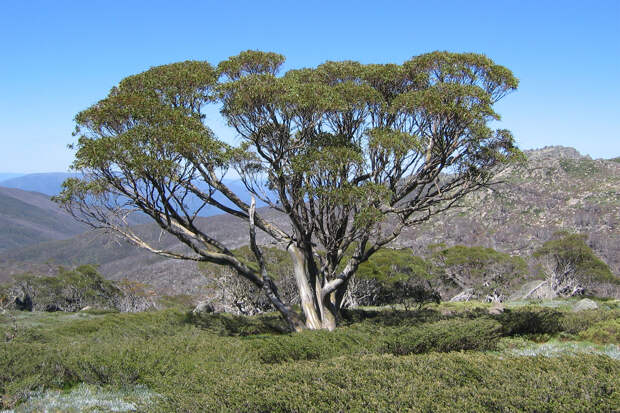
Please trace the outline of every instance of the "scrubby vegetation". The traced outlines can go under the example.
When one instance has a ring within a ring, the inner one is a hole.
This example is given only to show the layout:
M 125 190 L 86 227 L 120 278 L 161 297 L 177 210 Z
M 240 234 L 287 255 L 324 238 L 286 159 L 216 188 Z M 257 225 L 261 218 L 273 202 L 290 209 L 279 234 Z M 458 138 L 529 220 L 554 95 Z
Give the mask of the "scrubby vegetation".
M 29 311 L 61 311 L 74 312 L 89 307 L 101 309 L 112 309 L 120 311 L 141 311 L 153 307 L 152 292 L 143 284 L 125 279 L 117 283 L 106 280 L 93 265 L 83 265 L 72 269 L 59 268 L 56 276 L 38 276 L 31 274 L 23 274 L 15 276 L 13 281 L 4 285 L 0 285 L 0 309 L 5 308 Z
M 6 312 L 0 318 L 0 390 L 3 407 L 30 412 L 52 400 L 70 412 L 72 400 L 92 399 L 88 407 L 109 411 L 113 394 L 118 396 L 117 405 L 142 411 L 599 411 L 614 411 L 618 404 L 618 379 L 620 367 L 617 324 L 620 314 L 617 302 L 599 302 L 601 308 L 575 313 L 563 307 L 520 306 L 491 316 L 488 304 L 474 302 L 431 305 L 421 311 L 372 310 L 345 310 L 343 325 L 334 332 L 314 331 L 290 334 L 281 333 L 286 327 L 276 313 L 250 317 L 227 314 L 193 314 L 177 309 L 132 314 L 91 312 L 69 313 Z
M 563 159 L 560 161 L 560 165 L 563 170 L 570 175 L 575 177 L 582 178 L 599 173 L 602 168 L 593 160 L 586 158 L 579 159 Z
M 531 255 L 529 259 L 478 246 L 436 244 L 429 246 L 421 257 L 408 248 L 393 249 L 386 248 L 377 252 L 367 261 L 360 265 L 358 271 L 349 281 L 345 297 L 342 302 L 343 307 L 397 305 L 406 310 L 417 308 L 442 300 L 500 302 L 520 299 L 568 297 L 591 294 L 602 296 L 614 296 L 620 281 L 611 271 L 606 263 L 596 256 L 588 244 L 586 236 L 567 232 L 558 232 Z M 253 315 L 272 310 L 271 304 L 260 290 L 247 281 L 238 278 L 228 269 L 212 264 L 202 264 L 201 268 L 208 280 L 211 293 L 208 301 L 214 310 L 246 315 Z M 281 249 L 264 247 L 263 252 L 267 268 L 285 302 L 295 306 L 299 303 L 290 256 Z M 233 250 L 237 257 L 252 265 L 257 265 L 248 246 Z
M 533 255 L 537 258 L 550 260 L 549 270 L 555 272 L 569 272 L 576 277 L 584 284 L 605 283 L 620 283 L 620 279 L 612 273 L 608 265 L 595 255 L 593 251 L 586 243 L 587 237 L 584 235 L 565 232 L 558 232 L 552 240 L 545 242 L 542 247 L 536 250 Z
M 161 310 L 130 314 L 118 312 L 140 309 L 141 300 L 154 301 L 148 286 L 131 281 L 111 282 L 104 279 L 92 265 L 59 270 L 56 277 L 23 275 L 1 290 L 5 310 L 0 316 L 0 407 L 20 412 L 34 412 L 45 408 L 69 411 L 404 411 L 613 411 L 619 402 L 617 378 L 620 374 L 620 305 L 614 300 L 566 298 L 560 300 L 522 299 L 505 302 L 506 297 L 536 277 L 554 281 L 560 274 L 579 287 L 618 280 L 592 251 L 582 235 L 559 233 L 533 253 L 530 263 L 522 258 L 483 247 L 434 245 L 418 257 L 412 249 L 383 249 L 371 257 L 351 280 L 337 330 L 288 333 L 288 327 L 257 288 L 214 264 L 200 266 L 211 285 L 210 302 L 216 312 L 189 312 L 196 302 L 193 296 L 166 296 L 156 299 Z M 282 250 L 264 247 L 265 263 L 281 294 L 291 306 L 299 305 L 289 255 Z M 249 247 L 233 251 L 248 265 L 257 265 Z M 461 291 L 469 293 L 464 302 L 439 302 Z
M 431 246 L 432 254 L 430 258 L 436 269 L 436 273 L 443 282 L 443 290 L 451 293 L 450 285 L 460 290 L 472 290 L 469 299 L 473 298 L 488 301 L 504 301 L 513 290 L 528 277 L 528 269 L 527 262 L 522 257 L 514 256 L 488 248 L 476 246 L 472 247 L 457 245 L 449 248 L 442 244 Z

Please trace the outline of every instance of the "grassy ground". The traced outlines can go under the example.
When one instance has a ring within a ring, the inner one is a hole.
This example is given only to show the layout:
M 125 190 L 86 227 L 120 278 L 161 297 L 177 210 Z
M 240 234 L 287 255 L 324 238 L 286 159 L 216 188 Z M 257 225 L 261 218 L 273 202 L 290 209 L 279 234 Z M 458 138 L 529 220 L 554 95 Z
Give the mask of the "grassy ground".
M 573 314 L 567 303 L 542 306 L 523 303 L 498 315 L 489 315 L 487 306 L 478 303 L 444 304 L 416 312 L 380 309 L 369 309 L 347 312 L 343 326 L 334 332 L 312 331 L 295 334 L 282 334 L 280 320 L 274 315 L 250 318 L 216 314 L 195 318 L 178 309 L 135 314 L 101 313 L 16 313 L 0 315 L 0 391 L 3 408 L 17 412 L 52 411 L 422 411 L 616 411 L 620 403 L 619 383 L 620 371 L 620 310 L 616 302 L 600 303 L 602 308 Z

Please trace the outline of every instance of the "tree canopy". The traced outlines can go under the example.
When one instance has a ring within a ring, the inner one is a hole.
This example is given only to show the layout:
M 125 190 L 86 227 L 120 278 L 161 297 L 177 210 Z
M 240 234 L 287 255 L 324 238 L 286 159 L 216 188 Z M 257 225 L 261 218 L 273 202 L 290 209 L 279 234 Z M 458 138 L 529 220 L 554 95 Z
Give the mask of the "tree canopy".
M 58 201 L 78 218 L 98 228 L 107 228 L 148 250 L 164 256 L 226 265 L 264 291 L 292 328 L 335 328 L 348 281 L 361 263 L 400 235 L 401 231 L 455 205 L 464 195 L 490 184 L 502 166 L 521 157 L 508 130 L 491 128 L 491 123 L 500 119 L 493 105 L 519 85 L 511 71 L 481 54 L 436 52 L 416 56 L 401 64 L 363 64 L 352 61 L 328 61 L 315 68 L 294 69 L 281 74 L 283 55 L 248 50 L 213 67 L 208 62 L 189 61 L 156 67 L 125 79 L 102 100 L 76 115 L 76 157 L 73 168 L 84 173 L 84 178 L 67 180 Z M 304 315 L 298 314 L 282 301 L 266 267 L 256 239 L 256 227 L 285 247 L 291 256 Z M 223 240 L 215 239 L 198 225 L 197 216 L 208 205 L 248 222 L 250 245 L 258 266 L 234 254 Z M 185 251 L 160 250 L 144 240 L 127 225 L 127 215 L 135 211 L 144 213 L 188 247 Z M 206 105 L 218 105 L 222 115 L 240 139 L 236 147 L 215 136 L 204 113 Z M 222 179 L 231 169 L 237 173 L 254 198 L 246 203 Z M 286 216 L 289 226 L 270 221 L 254 206 L 255 197 Z

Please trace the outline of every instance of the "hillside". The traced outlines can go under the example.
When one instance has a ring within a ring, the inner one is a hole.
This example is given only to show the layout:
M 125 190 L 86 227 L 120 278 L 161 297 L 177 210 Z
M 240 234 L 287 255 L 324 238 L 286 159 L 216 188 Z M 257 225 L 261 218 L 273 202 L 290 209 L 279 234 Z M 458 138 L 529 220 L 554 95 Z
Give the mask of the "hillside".
M 7 177 L 3 178 L 0 174 L 0 186 L 19 189 L 26 191 L 32 191 L 37 192 L 51 196 L 58 195 L 61 189 L 62 183 L 68 178 L 75 176 L 75 174 L 58 172 L 59 173 L 37 173 L 24 175 L 13 177 Z
M 620 163 L 614 160 L 592 159 L 580 155 L 575 149 L 556 146 L 525 152 L 528 164 L 507 170 L 498 178 L 504 182 L 491 189 L 473 194 L 463 202 L 464 206 L 430 220 L 418 228 L 412 228 L 398 240 L 397 245 L 411 247 L 421 252 L 427 245 L 442 242 L 451 245 L 462 244 L 490 247 L 503 252 L 525 256 L 551 238 L 554 233 L 564 230 L 586 234 L 593 249 L 612 269 L 616 275 L 620 274 Z
M 0 172 L 0 186 L 1 186 L 3 181 L 7 180 L 21 176 L 25 175 L 24 174 L 12 173 Z
M 66 179 L 79 176 L 74 173 L 37 173 L 24 175 L 10 174 L 0 174 L 0 187 L 14 188 L 26 191 L 32 191 L 44 194 L 50 196 L 58 195 L 62 189 L 62 184 Z M 232 191 L 233 190 L 243 201 L 250 202 L 251 196 L 240 179 L 225 179 L 224 181 Z M 220 210 L 212 206 L 206 206 L 200 212 L 199 216 L 211 216 L 221 214 Z M 193 208 L 197 208 L 203 204 L 198 197 L 192 195 L 187 198 L 185 202 Z M 228 206 L 234 206 L 224 196 L 219 193 L 215 195 L 216 200 Z M 258 207 L 267 205 L 260 200 L 256 203 Z M 198 187 L 202 187 L 201 183 L 197 182 Z
M 392 246 L 413 248 L 416 253 L 423 255 L 430 244 L 465 245 L 490 247 L 499 251 L 527 257 L 560 229 L 588 234 L 588 244 L 611 268 L 615 275 L 620 275 L 620 163 L 614 160 L 595 160 L 582 156 L 573 148 L 549 147 L 526 152 L 528 164 L 505 171 L 500 178 L 504 182 L 467 198 L 461 208 L 452 210 L 404 233 Z M 133 247 L 99 232 L 89 232 L 70 239 L 39 244 L 0 253 L 0 278 L 27 270 L 47 273 L 57 266 L 91 263 L 99 264 L 103 274 L 112 279 L 128 278 L 152 284 L 162 293 L 199 293 L 205 282 L 195 264 L 163 259 Z M 201 223 L 210 233 L 232 248 L 247 244 L 247 225 L 231 216 L 220 215 L 202 219 Z M 146 225 L 139 228 L 163 246 L 179 246 L 177 241 L 161 233 L 154 225 Z M 263 211 L 280 221 L 271 211 Z
M 44 274 L 53 274 L 59 265 L 70 266 L 85 264 L 96 264 L 106 277 L 116 280 L 127 278 L 153 285 L 162 294 L 175 294 L 184 293 L 199 294 L 204 283 L 204 277 L 198 274 L 198 269 L 195 263 L 162 258 L 139 248 L 102 231 L 89 231 L 68 239 L 37 244 L 0 253 L 0 282 L 9 279 L 11 275 L 27 271 Z M 225 241 L 228 246 L 235 248 L 247 244 L 247 224 L 233 216 L 222 215 L 208 218 L 199 218 L 199 225 L 211 234 Z M 135 227 L 136 231 L 160 248 L 181 249 L 182 245 L 173 237 L 161 231 L 155 224 L 145 224 Z M 258 233 L 259 242 L 269 242 L 263 234 Z M 275 217 L 274 212 L 262 210 L 264 216 Z
M 69 214 L 62 210 L 45 195 L 40 193 L 24 191 L 17 189 L 0 187 L 0 252 L 46 241 L 66 239 L 88 230 L 86 226 L 77 222 Z

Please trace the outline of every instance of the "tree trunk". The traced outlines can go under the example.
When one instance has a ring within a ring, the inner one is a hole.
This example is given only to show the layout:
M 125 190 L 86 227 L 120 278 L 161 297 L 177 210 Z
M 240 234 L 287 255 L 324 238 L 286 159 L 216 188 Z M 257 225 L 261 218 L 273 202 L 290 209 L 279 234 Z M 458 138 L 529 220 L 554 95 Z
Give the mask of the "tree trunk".
M 339 320 L 339 309 L 338 304 L 339 297 L 336 291 L 329 294 L 323 295 L 321 281 L 316 273 L 315 275 L 310 263 L 303 250 L 294 245 L 288 247 L 289 254 L 292 258 L 295 278 L 299 293 L 301 306 L 305 316 L 305 327 L 312 330 L 321 329 L 325 329 L 331 331 L 335 329 Z
M 322 309 L 322 328 L 327 330 L 332 331 L 336 328 L 339 312 L 338 314 L 339 309 L 335 306 L 335 292 L 324 297 L 323 296 Z
M 301 306 L 306 319 L 305 324 L 308 329 L 322 329 L 321 310 L 321 306 L 317 298 L 314 282 L 311 285 L 307 258 L 305 256 L 303 250 L 292 244 L 287 248 L 292 259 L 293 263 L 294 274 L 299 293 Z

